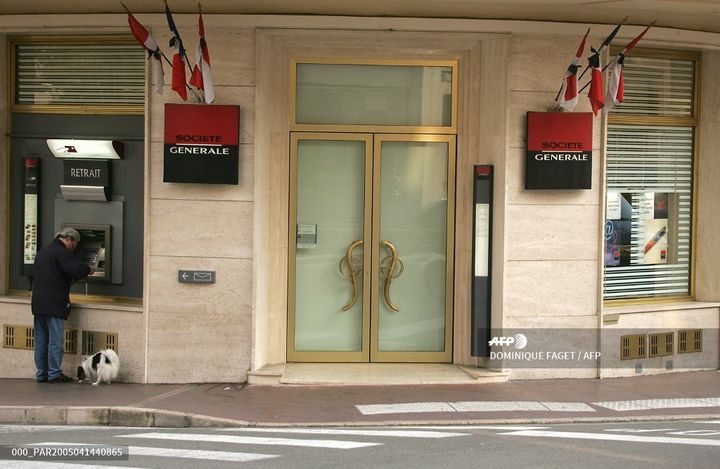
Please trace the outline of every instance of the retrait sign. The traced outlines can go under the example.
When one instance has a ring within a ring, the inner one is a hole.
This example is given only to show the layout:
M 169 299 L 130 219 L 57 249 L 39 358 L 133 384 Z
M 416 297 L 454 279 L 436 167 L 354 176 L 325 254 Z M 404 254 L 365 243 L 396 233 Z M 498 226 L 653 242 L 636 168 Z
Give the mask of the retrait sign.
M 207 105 L 165 104 L 164 159 L 164 182 L 198 183 L 213 184 L 238 184 L 239 156 L 239 107 L 234 105 Z
M 592 177 L 592 145 L 593 117 L 592 113 L 579 113 L 527 112 L 527 139 L 525 189 L 591 189 Z

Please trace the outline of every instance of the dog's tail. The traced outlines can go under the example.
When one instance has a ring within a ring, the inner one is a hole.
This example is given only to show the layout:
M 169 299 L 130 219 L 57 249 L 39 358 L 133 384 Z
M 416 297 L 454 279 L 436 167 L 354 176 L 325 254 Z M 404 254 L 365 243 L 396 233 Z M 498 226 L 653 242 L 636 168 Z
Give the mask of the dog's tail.
M 111 370 L 111 378 L 114 379 L 117 377 L 119 370 L 120 363 L 119 358 L 117 354 L 113 349 L 107 349 L 102 351 L 104 359 L 104 365 L 108 366 Z

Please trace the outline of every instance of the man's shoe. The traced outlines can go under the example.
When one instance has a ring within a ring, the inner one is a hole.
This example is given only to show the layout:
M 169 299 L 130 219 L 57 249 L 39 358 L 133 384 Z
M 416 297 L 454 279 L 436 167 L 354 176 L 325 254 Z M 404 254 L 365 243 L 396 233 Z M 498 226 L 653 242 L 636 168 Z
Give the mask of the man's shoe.
M 48 382 L 48 378 L 46 377 L 42 378 L 37 378 L 36 381 L 38 383 L 46 383 Z
M 74 381 L 72 378 L 62 373 L 53 379 L 49 379 L 47 383 L 66 383 Z

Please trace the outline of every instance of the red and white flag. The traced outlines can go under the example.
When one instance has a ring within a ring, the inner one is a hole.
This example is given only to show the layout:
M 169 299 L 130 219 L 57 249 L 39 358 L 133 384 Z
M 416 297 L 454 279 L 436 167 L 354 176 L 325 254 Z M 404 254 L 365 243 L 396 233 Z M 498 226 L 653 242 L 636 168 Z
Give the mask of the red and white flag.
M 201 11 L 199 17 L 199 40 L 197 48 L 197 53 L 196 64 L 193 70 L 190 82 L 195 87 L 204 91 L 204 99 L 207 104 L 212 103 L 215 97 L 214 87 L 211 72 L 209 50 L 205 38 L 204 29 L 204 25 Z
M 589 65 L 591 69 L 591 78 L 590 89 L 588 95 L 594 115 L 597 115 L 600 110 L 604 107 L 602 73 L 600 63 L 600 58 L 599 53 L 592 49 L 593 53 L 589 58 Z
M 563 78 L 563 83 L 559 94 L 557 100 L 558 105 L 568 111 L 572 111 L 578 103 L 578 83 L 577 72 L 579 68 L 578 64 L 583 54 L 587 37 L 590 31 L 589 27 L 578 48 L 575 56 L 568 67 Z
M 153 88 L 157 93 L 162 94 L 162 89 L 164 82 L 164 73 L 161 60 L 162 53 L 159 47 L 152 37 L 149 32 L 132 14 L 128 12 L 128 22 L 132 33 L 136 40 L 148 51 L 148 58 L 151 62 L 152 72 L 152 84 Z
M 169 7 L 166 2 L 166 10 L 165 8 L 167 22 L 172 35 L 170 39 L 170 46 L 175 49 L 172 62 L 172 89 L 177 92 L 180 97 L 185 101 L 187 100 L 187 95 L 185 69 L 185 50 L 178 31 L 171 14 Z
M 624 87 L 623 68 L 625 56 L 642 38 L 652 25 L 648 26 L 620 52 L 610 66 L 608 85 L 604 101 L 605 104 L 604 111 L 608 112 L 616 105 L 624 101 Z

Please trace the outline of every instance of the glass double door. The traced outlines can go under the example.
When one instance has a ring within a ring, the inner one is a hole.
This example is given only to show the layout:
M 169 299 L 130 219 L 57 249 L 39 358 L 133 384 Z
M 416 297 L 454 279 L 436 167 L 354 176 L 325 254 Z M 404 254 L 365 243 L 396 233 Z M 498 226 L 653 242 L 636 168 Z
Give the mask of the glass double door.
M 293 133 L 291 137 L 291 174 L 290 195 L 288 361 L 339 362 L 451 362 L 453 220 L 455 137 L 444 135 Z

